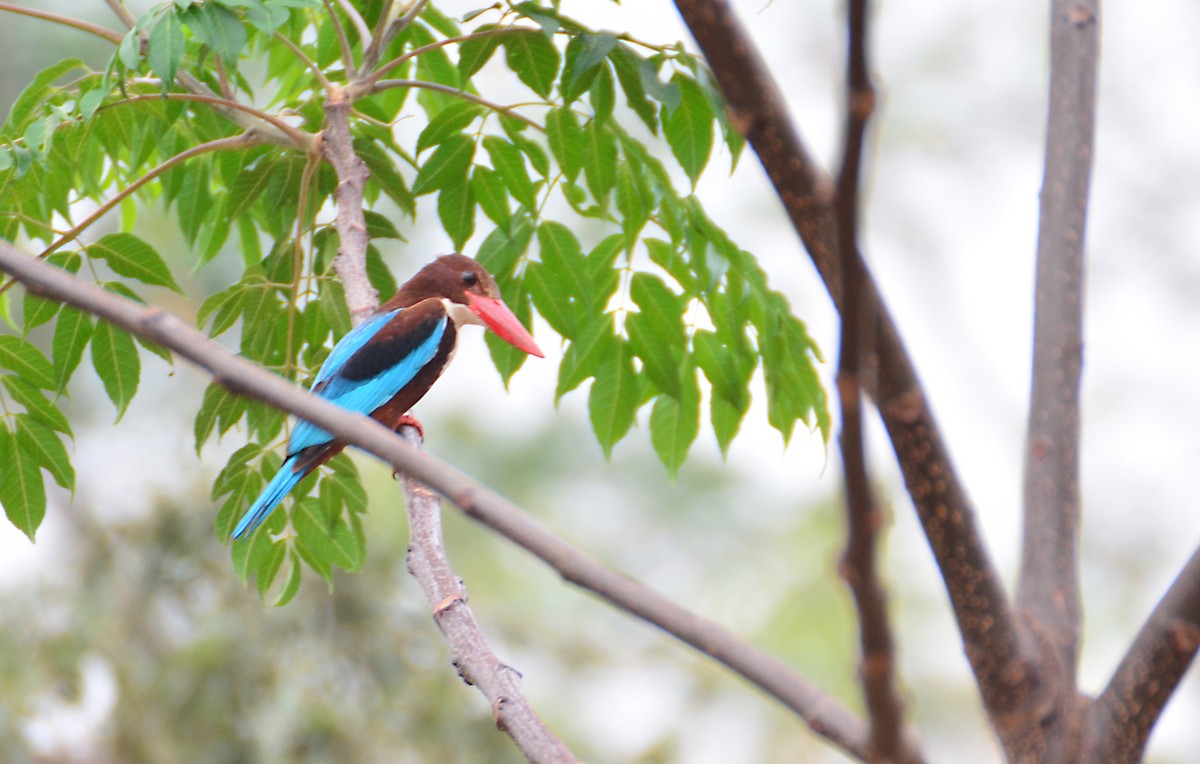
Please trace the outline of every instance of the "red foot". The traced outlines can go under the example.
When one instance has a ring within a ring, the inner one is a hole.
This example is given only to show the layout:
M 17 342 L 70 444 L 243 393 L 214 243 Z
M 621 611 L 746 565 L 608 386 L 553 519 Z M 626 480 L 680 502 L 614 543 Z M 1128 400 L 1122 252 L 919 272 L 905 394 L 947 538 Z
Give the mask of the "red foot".
M 406 414 L 400 417 L 395 427 L 395 431 L 399 433 L 404 426 L 410 426 L 416 430 L 420 441 L 423 442 L 424 438 L 423 425 L 415 418 Z M 393 479 L 398 479 L 399 475 L 399 470 L 393 469 Z
M 417 419 L 409 415 L 406 414 L 401 416 L 395 428 L 398 433 L 401 427 L 406 426 L 410 426 L 416 429 L 420 440 L 423 441 L 424 437 L 423 427 Z

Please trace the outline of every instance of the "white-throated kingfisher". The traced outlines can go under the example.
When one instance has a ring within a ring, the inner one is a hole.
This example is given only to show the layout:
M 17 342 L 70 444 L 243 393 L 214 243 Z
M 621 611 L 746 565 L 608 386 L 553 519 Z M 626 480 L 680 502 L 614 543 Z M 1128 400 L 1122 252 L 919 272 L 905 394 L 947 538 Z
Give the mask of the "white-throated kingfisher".
M 319 371 L 310 391 L 347 409 L 370 416 L 393 430 L 406 423 L 416 423 L 405 413 L 432 387 L 454 355 L 458 328 L 465 324 L 483 325 L 514 346 L 537 357 L 544 356 L 527 330 L 500 298 L 499 290 L 492 276 L 474 260 L 459 254 L 443 255 L 424 267 L 372 316 L 353 329 L 335 345 Z M 301 419 L 292 430 L 284 464 L 234 528 L 234 540 L 253 532 L 302 478 L 343 450 L 346 444 L 315 425 Z

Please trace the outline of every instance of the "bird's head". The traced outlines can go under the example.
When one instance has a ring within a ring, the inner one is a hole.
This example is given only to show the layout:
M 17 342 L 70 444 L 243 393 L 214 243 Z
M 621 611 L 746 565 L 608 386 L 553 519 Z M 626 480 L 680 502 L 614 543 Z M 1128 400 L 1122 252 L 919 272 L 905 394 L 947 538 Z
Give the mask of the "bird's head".
M 509 343 L 521 350 L 537 357 L 544 357 L 530 334 L 501 299 L 499 288 L 490 274 L 475 260 L 460 254 L 450 254 L 439 257 L 425 266 L 396 293 L 383 307 L 388 310 L 410 307 L 426 299 L 442 299 L 456 324 L 473 323 L 485 326 Z

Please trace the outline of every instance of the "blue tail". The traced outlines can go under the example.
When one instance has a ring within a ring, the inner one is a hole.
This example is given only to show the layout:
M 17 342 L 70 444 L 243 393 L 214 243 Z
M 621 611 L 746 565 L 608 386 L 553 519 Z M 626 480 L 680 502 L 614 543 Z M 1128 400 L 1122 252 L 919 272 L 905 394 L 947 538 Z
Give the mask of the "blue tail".
M 253 532 L 307 473 L 304 469 L 298 472 L 293 470 L 295 456 L 286 459 L 280 469 L 272 479 L 258 498 L 241 519 L 234 530 L 232 537 L 235 540 Z

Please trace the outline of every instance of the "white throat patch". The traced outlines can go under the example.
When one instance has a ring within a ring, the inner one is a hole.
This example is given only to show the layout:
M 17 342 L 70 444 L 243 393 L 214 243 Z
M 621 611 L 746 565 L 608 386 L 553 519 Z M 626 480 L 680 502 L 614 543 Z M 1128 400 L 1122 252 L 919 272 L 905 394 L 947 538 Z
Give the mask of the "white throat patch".
M 466 305 L 454 302 L 446 298 L 441 298 L 447 313 L 455 325 L 456 329 L 466 324 L 472 324 L 481 326 L 485 326 L 483 320 L 477 315 Z

